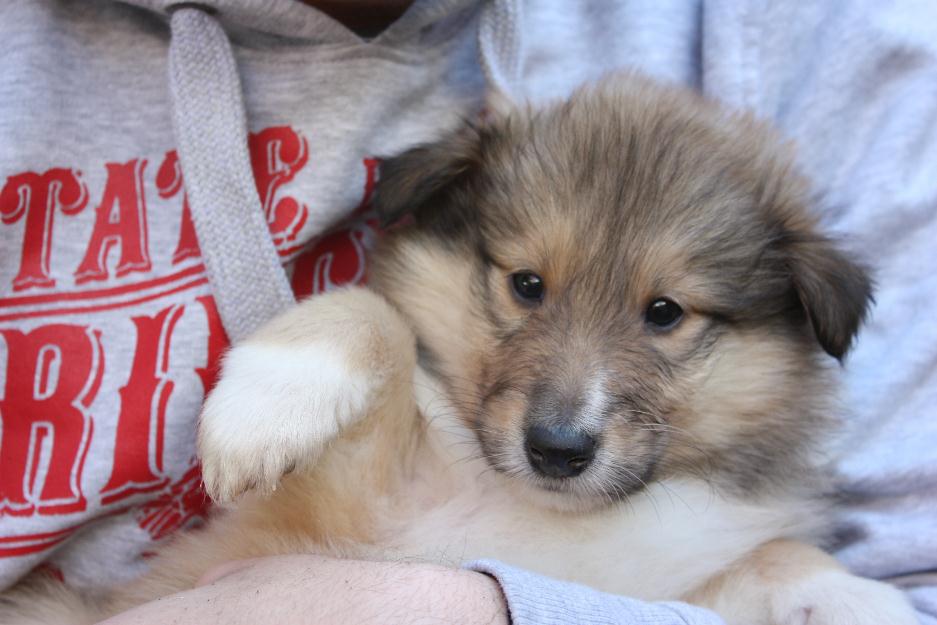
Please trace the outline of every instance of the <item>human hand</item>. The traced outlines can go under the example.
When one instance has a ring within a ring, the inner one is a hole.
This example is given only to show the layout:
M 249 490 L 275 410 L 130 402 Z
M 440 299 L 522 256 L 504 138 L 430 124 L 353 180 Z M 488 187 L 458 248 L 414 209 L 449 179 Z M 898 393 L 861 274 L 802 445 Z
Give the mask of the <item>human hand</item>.
M 413 625 L 448 623 L 471 625 L 508 625 L 507 607 L 498 583 L 485 574 L 427 564 L 359 561 L 307 555 L 293 555 L 230 562 L 211 571 L 202 578 L 194 589 L 164 597 L 107 620 L 99 625 L 306 625 L 354 623 L 378 623 L 390 625 Z

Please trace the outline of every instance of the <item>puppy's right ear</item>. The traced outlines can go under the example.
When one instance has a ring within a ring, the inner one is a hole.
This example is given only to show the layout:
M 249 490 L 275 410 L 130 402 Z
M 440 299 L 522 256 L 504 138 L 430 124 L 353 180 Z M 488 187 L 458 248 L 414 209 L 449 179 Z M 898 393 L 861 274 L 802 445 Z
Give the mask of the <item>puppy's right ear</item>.
M 383 228 L 390 225 L 411 214 L 419 223 L 433 217 L 433 212 L 445 209 L 454 190 L 465 185 L 479 166 L 481 161 L 479 129 L 475 125 L 467 124 L 434 143 L 417 146 L 397 156 L 382 161 L 374 205 Z
M 849 349 L 872 302 L 872 281 L 866 270 L 824 237 L 800 233 L 791 237 L 786 246 L 788 268 L 791 272 L 794 288 L 809 319 L 818 342 L 827 353 L 841 361 Z

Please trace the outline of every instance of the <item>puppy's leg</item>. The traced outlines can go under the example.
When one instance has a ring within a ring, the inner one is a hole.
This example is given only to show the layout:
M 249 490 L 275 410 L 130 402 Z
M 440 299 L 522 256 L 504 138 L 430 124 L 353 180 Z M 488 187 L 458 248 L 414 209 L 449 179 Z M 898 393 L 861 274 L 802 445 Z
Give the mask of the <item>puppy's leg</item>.
M 764 545 L 752 554 L 690 595 L 686 600 L 712 609 L 723 617 L 729 625 L 885 625 L 915 625 L 918 621 L 905 597 L 895 588 L 887 584 L 855 576 L 847 571 L 832 557 L 813 546 L 789 540 L 777 540 Z
M 230 351 L 225 358 L 219 381 L 207 398 L 200 419 L 198 442 L 206 488 L 215 501 L 227 501 L 249 488 L 272 491 L 284 473 L 314 462 L 328 443 L 387 401 L 402 388 L 410 388 L 415 360 L 414 336 L 397 312 L 378 294 L 362 288 L 352 288 L 310 298 L 277 317 Z

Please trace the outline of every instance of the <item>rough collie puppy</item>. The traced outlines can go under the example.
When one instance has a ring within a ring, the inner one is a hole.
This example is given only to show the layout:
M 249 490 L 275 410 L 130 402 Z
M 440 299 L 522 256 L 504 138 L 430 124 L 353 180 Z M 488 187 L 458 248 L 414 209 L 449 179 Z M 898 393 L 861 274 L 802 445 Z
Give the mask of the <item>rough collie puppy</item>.
M 901 594 L 887 585 L 852 576 L 819 548 L 828 537 L 828 474 L 820 448 L 833 426 L 836 360 L 845 355 L 867 308 L 871 287 L 866 273 L 815 228 L 807 186 L 773 132 L 746 116 L 729 114 L 694 94 L 619 75 L 544 109 L 503 111 L 384 163 L 377 209 L 388 222 L 406 219 L 386 236 L 373 258 L 372 290 L 349 289 L 305 300 L 229 352 L 220 381 L 205 403 L 199 435 L 205 483 L 215 501 L 234 501 L 201 531 L 181 535 L 164 549 L 145 578 L 86 610 L 85 622 L 191 586 L 206 570 L 229 559 L 308 551 L 361 558 L 419 559 L 454 564 L 488 556 L 540 573 L 643 599 L 681 599 L 713 608 L 730 624 L 901 625 L 917 622 Z M 59 614 L 49 589 L 31 590 L 28 582 L 8 599 L 7 610 L 41 610 L 56 625 L 81 621 L 76 598 Z

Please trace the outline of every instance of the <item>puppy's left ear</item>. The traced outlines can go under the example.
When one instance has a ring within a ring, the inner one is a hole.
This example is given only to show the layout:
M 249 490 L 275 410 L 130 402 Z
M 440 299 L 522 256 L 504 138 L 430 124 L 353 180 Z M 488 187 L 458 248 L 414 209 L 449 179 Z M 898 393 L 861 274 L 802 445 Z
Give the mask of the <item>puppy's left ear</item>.
M 788 243 L 786 252 L 795 290 L 810 321 L 817 339 L 826 352 L 841 361 L 849 349 L 872 301 L 872 282 L 866 270 L 834 245 L 829 239 L 816 235 L 798 236 Z
M 509 127 L 509 119 L 518 107 L 506 93 L 492 88 L 486 95 L 484 104 L 475 120 L 463 122 L 462 126 L 434 142 L 416 146 L 397 156 L 383 160 L 374 204 L 383 227 L 392 224 L 407 215 L 412 215 L 419 221 L 435 221 L 437 217 L 454 217 L 450 200 L 453 190 L 466 185 L 474 173 L 481 168 L 483 144 L 494 135 Z
M 467 123 L 462 127 L 433 143 L 416 146 L 397 156 L 382 161 L 375 200 L 375 205 L 382 227 L 389 226 L 407 215 L 412 215 L 419 221 L 433 211 L 443 210 L 453 189 L 465 183 L 480 164 L 480 141 L 478 129 L 475 125 Z

